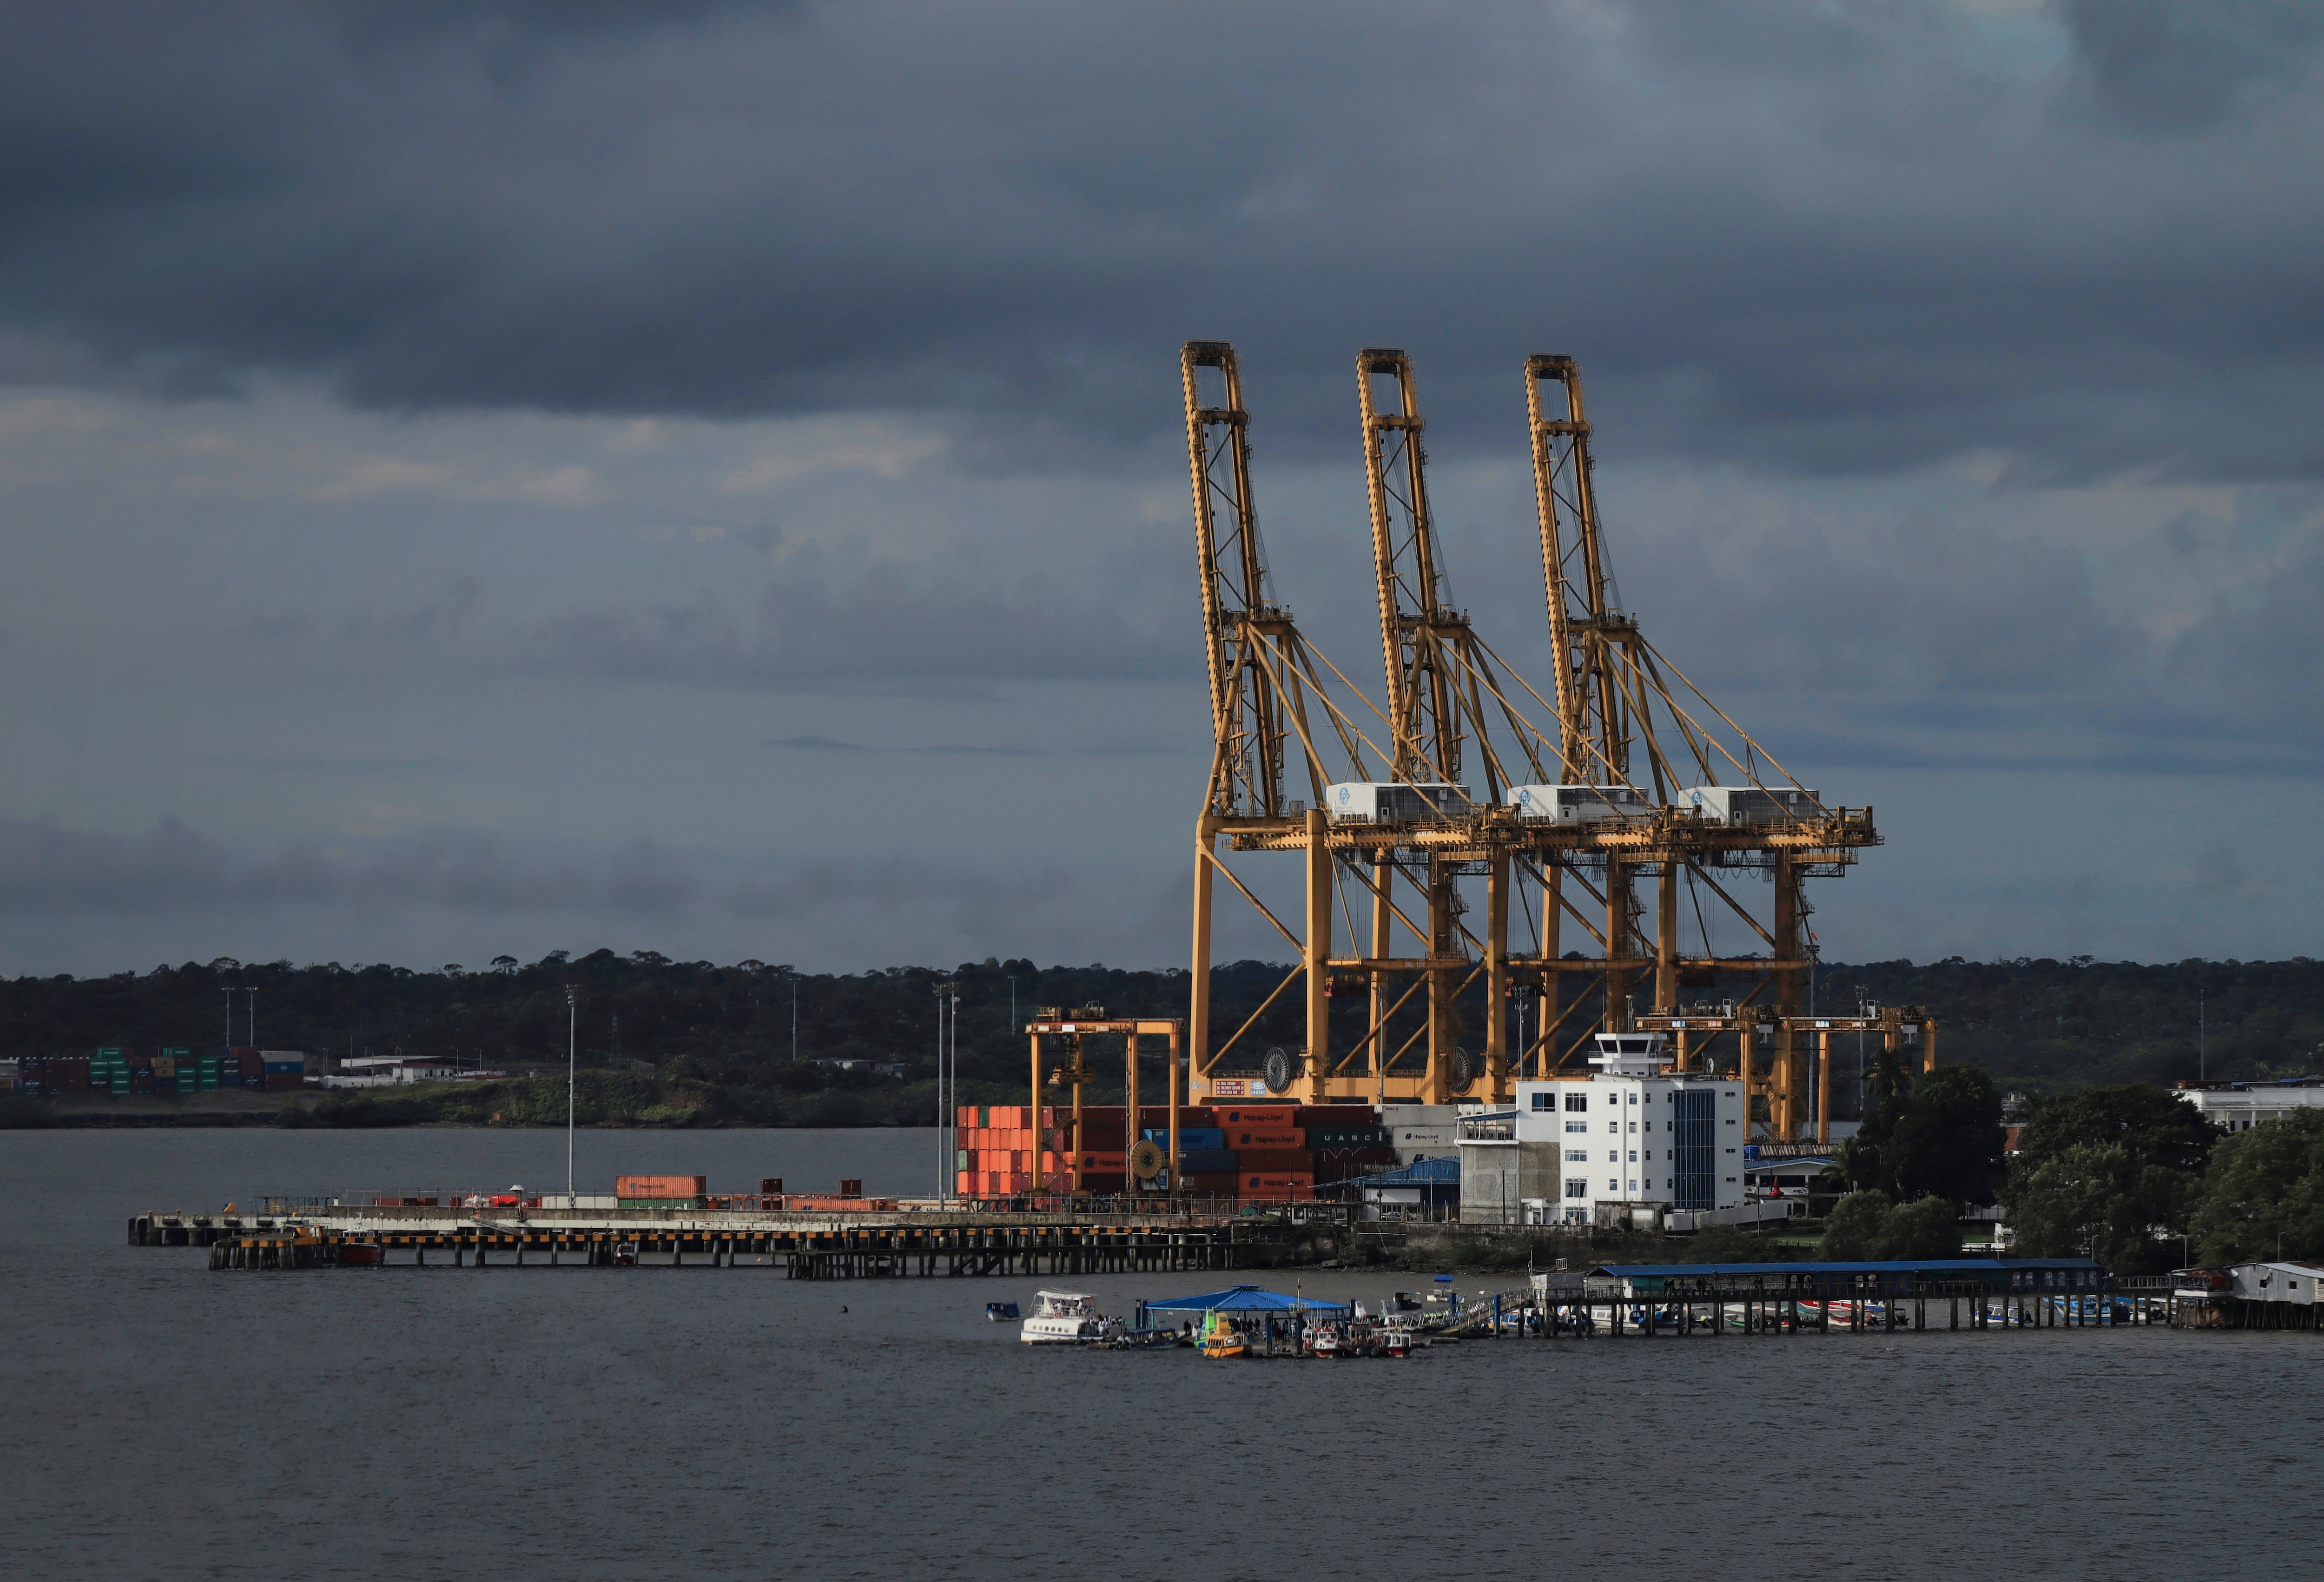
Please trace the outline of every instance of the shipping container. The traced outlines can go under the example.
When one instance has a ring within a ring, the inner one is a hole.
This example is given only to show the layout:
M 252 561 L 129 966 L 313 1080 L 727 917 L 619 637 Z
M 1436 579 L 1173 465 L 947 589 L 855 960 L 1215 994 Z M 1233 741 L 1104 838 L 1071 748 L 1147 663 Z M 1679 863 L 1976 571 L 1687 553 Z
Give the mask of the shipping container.
M 1240 1172 L 1248 1174 L 1253 1171 L 1288 1171 L 1312 1174 L 1314 1162 L 1313 1154 L 1305 1149 L 1239 1149 L 1234 1151 Z
M 1232 1151 L 1216 1150 L 1182 1150 L 1177 1166 L 1182 1173 L 1189 1175 L 1232 1175 L 1240 1168 L 1238 1157 Z
M 151 1068 L 133 1068 L 130 1074 L 130 1089 L 135 1093 L 152 1093 L 154 1089 L 155 1078 Z
M 194 1095 L 200 1091 L 199 1073 L 198 1069 L 189 1064 L 179 1069 L 177 1077 L 177 1091 L 181 1095 Z
M 1242 1127 L 1287 1128 L 1296 1125 L 1298 1106 L 1286 1105 L 1259 1106 L 1214 1106 L 1219 1124 L 1228 1130 Z
M 615 1196 L 619 1198 L 672 1198 L 698 1197 L 706 1194 L 706 1176 L 635 1175 L 616 1177 Z
M 1191 1127 L 1181 1124 L 1178 1134 L 1180 1149 L 1218 1150 L 1227 1147 L 1224 1129 L 1211 1127 Z M 1141 1131 L 1141 1138 L 1167 1147 L 1169 1141 L 1169 1132 L 1166 1123 L 1165 1126 L 1146 1128 Z
M 269 1060 L 263 1063 L 263 1069 L 268 1075 L 304 1075 L 303 1061 L 280 1061 Z
M 1294 1124 L 1306 1129 L 1375 1126 L 1383 1124 L 1379 1111 L 1370 1105 L 1301 1106 L 1295 1112 Z
M 673 1209 L 701 1209 L 706 1207 L 707 1198 L 703 1196 L 683 1197 L 631 1197 L 616 1195 L 616 1207 L 625 1208 Z
M 1305 1149 L 1309 1146 L 1306 1133 L 1298 1127 L 1266 1127 L 1230 1130 L 1226 1145 L 1236 1148 L 1277 1149 Z
M 1391 1145 L 1392 1138 L 1387 1128 L 1379 1126 L 1330 1128 L 1310 1128 L 1306 1133 L 1309 1148 L 1321 1151 L 1386 1147 Z

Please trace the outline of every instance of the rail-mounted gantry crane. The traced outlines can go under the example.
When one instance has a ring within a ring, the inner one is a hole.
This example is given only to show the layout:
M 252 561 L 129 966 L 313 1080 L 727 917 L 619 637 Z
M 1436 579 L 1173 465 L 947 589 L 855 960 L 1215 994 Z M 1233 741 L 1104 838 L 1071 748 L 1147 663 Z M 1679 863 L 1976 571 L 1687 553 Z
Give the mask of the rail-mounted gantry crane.
M 1796 1136 L 1810 1092 L 1828 1122 L 1830 1032 L 1862 1029 L 1934 1059 L 1934 1025 L 1914 1006 L 1821 1018 L 1802 1013 L 1800 991 L 1810 963 L 1803 881 L 1841 872 L 1878 838 L 1869 809 L 1826 808 L 1652 647 L 1615 597 L 1597 515 L 1579 370 L 1569 356 L 1531 356 L 1524 369 L 1545 600 L 1557 673 L 1547 698 L 1502 661 L 1449 598 L 1426 488 L 1425 432 L 1409 356 L 1378 347 L 1358 354 L 1359 396 L 1388 704 L 1373 706 L 1270 598 L 1257 527 L 1240 376 L 1231 346 L 1194 341 L 1181 355 L 1214 726 L 1213 765 L 1196 837 L 1189 1098 L 1283 1095 L 1301 1101 L 1506 1102 L 1515 1078 L 1575 1074 L 1595 1032 L 1636 1028 L 1673 1033 L 1680 1066 L 1731 1058 L 1775 1136 Z M 1299 952 L 1299 961 L 1240 1028 L 1213 1045 L 1208 996 L 1213 904 L 1221 874 Z M 1301 852 L 1305 912 L 1296 930 L 1267 907 L 1218 852 Z M 1296 982 L 1305 984 L 1305 1045 L 1259 1053 L 1244 1043 L 1253 1026 Z M 1711 953 L 1704 896 L 1747 923 L 1764 950 L 1726 958 Z M 1333 917 L 1360 894 L 1370 919 L 1368 954 L 1334 955 Z M 1335 1048 L 1330 1004 L 1342 991 L 1367 997 L 1363 1035 Z M 1773 884 L 1772 918 L 1763 924 L 1733 893 L 1736 874 L 1757 872 Z M 1541 1008 L 1532 1033 L 1513 1046 L 1507 1031 L 1511 999 L 1520 994 Z M 1682 1004 L 1683 987 L 1742 979 L 1748 987 L 1712 1005 Z M 1286 800 L 1283 770 L 1296 742 L 1313 801 Z M 1704 948 L 1683 949 L 1681 891 L 1691 900 Z M 1469 926 L 1462 883 L 1483 880 L 1482 932 Z M 1650 880 L 1655 892 L 1650 939 L 1637 889 Z M 1812 1088 L 1803 1052 L 1812 1041 L 1824 1059 Z M 1512 949 L 1512 905 L 1534 937 Z

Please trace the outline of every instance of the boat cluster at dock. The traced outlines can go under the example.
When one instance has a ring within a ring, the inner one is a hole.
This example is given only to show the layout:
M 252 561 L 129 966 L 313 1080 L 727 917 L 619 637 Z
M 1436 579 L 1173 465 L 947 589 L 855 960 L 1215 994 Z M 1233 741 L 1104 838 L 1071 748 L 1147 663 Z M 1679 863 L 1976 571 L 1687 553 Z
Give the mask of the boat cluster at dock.
M 1311 1302 L 1240 1286 L 1227 1291 L 1167 1303 L 1140 1303 L 1135 1322 L 1101 1314 L 1093 1295 L 1047 1289 L 1037 1292 L 1033 1311 L 1020 1318 L 1020 1338 L 1025 1344 L 1119 1349 L 1191 1348 L 1210 1359 L 1408 1357 L 1416 1350 L 1460 1337 L 1447 1330 L 1452 1313 L 1398 1292 L 1370 1311 L 1365 1303 Z M 1018 1303 L 995 1301 L 987 1305 L 987 1317 L 996 1322 L 1020 1318 Z

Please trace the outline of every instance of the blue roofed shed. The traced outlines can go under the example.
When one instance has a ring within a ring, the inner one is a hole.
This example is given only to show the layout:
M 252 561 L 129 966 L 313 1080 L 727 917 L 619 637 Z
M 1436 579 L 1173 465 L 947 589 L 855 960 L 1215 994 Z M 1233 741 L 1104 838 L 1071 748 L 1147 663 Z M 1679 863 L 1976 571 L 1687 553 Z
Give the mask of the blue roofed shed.
M 1238 1285 L 1224 1291 L 1172 1300 L 1150 1301 L 1143 1304 L 1149 1314 L 1189 1314 L 1216 1311 L 1238 1314 L 1339 1313 L 1347 1311 L 1345 1305 L 1271 1292 L 1249 1285 Z

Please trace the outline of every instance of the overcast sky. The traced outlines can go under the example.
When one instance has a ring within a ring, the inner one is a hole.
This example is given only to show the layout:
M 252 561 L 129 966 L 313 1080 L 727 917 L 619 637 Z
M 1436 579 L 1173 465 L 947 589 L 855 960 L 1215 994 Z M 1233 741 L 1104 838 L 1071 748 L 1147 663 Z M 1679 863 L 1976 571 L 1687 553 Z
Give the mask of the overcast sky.
M 1622 597 L 1665 651 L 1829 801 L 1874 805 L 1888 845 L 1812 893 L 1828 957 L 2320 955 L 2319 680 L 2324 680 L 2324 7 L 2259 2 L 1062 5 L 0 5 L 0 972 L 94 974 L 214 956 L 435 965 L 605 947 L 841 970 L 995 955 L 1156 967 L 1185 961 L 1188 852 L 1209 750 L 1176 352 L 1186 338 L 1231 339 L 1241 352 L 1276 587 L 1323 651 L 1377 685 L 1352 353 L 1396 345 L 1416 358 L 1451 586 L 1499 650 L 1548 687 L 1520 379 L 1529 352 L 1580 357 L 1597 427 L 1600 499 Z M 1222 953 L 1283 954 L 1238 921 Z

